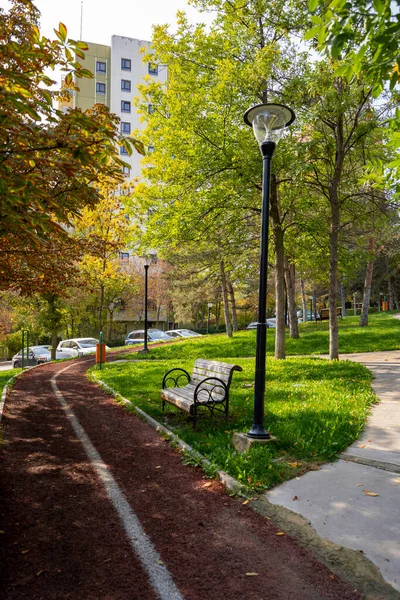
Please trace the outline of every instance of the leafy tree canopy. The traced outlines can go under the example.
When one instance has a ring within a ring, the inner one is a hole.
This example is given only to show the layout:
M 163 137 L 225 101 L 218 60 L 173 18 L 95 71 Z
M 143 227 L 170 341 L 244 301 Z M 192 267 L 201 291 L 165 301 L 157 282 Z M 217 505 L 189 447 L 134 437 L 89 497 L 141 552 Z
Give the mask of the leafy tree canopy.
M 39 12 L 30 0 L 13 0 L 9 12 L 0 11 L 0 245 L 13 238 L 12 246 L 17 238 L 24 247 L 40 247 L 50 234 L 65 235 L 65 225 L 69 224 L 71 215 L 77 215 L 84 206 L 95 204 L 99 194 L 92 184 L 100 174 L 121 180 L 121 163 L 115 144 L 118 140 L 117 120 L 103 105 L 96 105 L 89 111 L 74 109 L 64 113 L 53 108 L 53 103 L 61 93 L 50 90 L 55 82 L 46 74 L 49 69 L 61 68 L 66 74 L 66 87 L 61 94 L 69 93 L 67 87 L 73 87 L 72 74 L 82 77 L 92 77 L 91 73 L 83 68 L 74 58 L 84 56 L 85 44 L 68 38 L 65 26 L 61 22 L 56 32 L 57 39 L 51 40 L 41 36 L 38 26 Z M 124 144 L 130 144 L 125 138 Z

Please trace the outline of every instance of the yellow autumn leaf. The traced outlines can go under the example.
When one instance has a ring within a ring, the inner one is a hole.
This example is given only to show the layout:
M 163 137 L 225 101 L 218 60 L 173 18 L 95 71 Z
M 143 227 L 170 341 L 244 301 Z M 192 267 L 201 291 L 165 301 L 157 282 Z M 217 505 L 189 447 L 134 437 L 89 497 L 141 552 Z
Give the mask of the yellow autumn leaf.
M 364 485 L 361 483 L 357 484 L 356 483 L 356 487 L 359 487 Z
M 249 503 L 249 502 L 248 498 L 247 500 L 246 500 L 241 504 L 245 505 Z
M 364 490 L 365 495 L 368 496 L 374 497 L 379 496 L 379 494 L 368 490 Z
M 358 447 L 361 448 L 361 449 L 365 447 L 365 444 L 361 445 Z
M 248 572 L 247 571 L 246 576 L 258 576 L 259 574 L 260 573 L 252 572 Z
M 286 534 L 283 532 L 277 532 L 277 534 L 275 535 L 282 536 Z

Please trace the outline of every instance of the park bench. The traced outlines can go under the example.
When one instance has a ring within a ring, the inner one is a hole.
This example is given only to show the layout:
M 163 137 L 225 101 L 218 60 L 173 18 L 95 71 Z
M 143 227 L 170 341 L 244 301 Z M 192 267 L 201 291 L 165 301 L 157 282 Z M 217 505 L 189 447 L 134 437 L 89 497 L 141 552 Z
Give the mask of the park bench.
M 234 371 L 242 371 L 241 366 L 203 359 L 197 359 L 191 376 L 186 370 L 179 368 L 170 369 L 164 376 L 161 391 L 162 407 L 163 411 L 166 403 L 171 404 L 193 416 L 193 428 L 195 430 L 198 416 L 198 409 L 205 406 L 210 412 L 210 417 L 213 418 L 215 412 L 223 412 L 228 422 L 229 398 L 229 391 Z
M 322 308 L 320 311 L 318 319 L 322 321 L 323 320 L 329 320 L 329 315 L 330 311 L 329 308 Z M 342 315 L 342 307 L 337 307 L 336 309 L 337 315 L 341 317 Z

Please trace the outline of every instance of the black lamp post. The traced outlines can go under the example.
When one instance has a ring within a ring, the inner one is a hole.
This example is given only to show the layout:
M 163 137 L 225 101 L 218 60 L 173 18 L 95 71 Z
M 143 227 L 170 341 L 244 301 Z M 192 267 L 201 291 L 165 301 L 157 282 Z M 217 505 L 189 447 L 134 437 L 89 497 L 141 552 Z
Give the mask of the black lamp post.
M 148 353 L 148 341 L 147 337 L 148 327 L 148 271 L 150 264 L 155 263 L 156 261 L 156 255 L 155 251 L 150 251 L 142 258 L 144 259 L 145 277 L 145 288 L 144 311 L 144 344 L 143 349 L 138 352 Z
M 264 405 L 266 374 L 266 333 L 267 327 L 266 318 L 267 277 L 269 212 L 271 165 L 271 160 L 277 143 L 281 137 L 285 128 L 295 120 L 295 114 L 291 109 L 283 105 L 277 104 L 259 104 L 247 110 L 244 116 L 245 123 L 253 128 L 254 134 L 259 144 L 263 160 L 262 201 L 262 214 L 259 285 L 258 320 L 256 338 L 256 361 L 254 399 L 254 419 L 252 427 L 246 436 L 255 439 L 268 439 L 272 436 L 264 427 Z
M 210 322 L 211 309 L 213 305 L 210 301 L 208 304 L 208 312 L 207 329 L 207 334 L 209 334 Z

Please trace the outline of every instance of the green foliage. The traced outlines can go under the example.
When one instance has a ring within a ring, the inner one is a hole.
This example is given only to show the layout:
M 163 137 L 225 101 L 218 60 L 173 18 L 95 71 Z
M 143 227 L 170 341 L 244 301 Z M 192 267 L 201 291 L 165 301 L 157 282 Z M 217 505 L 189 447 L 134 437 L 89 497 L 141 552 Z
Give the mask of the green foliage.
M 308 4 L 309 10 L 314 15 L 310 18 L 313 25 L 304 38 L 311 39 L 317 35 L 319 48 L 328 48 L 334 60 L 340 56 L 344 59 L 344 63 L 337 70 L 337 76 L 344 76 L 349 80 L 355 75 L 363 73 L 373 86 L 373 92 L 375 97 L 379 96 L 388 81 L 392 91 L 400 80 L 398 49 L 399 51 L 400 25 L 398 15 L 400 4 L 398 0 L 377 0 L 371 3 L 366 0 L 332 0 L 329 4 L 321 3 L 317 0 L 310 0 Z
M 105 105 L 97 104 L 85 113 L 78 109 L 69 110 L 65 113 L 53 108 L 53 102 L 66 93 L 66 87 L 60 94 L 50 89 L 55 82 L 46 75 L 47 69 L 61 68 L 66 74 L 67 82 L 72 82 L 72 74 L 85 77 L 90 76 L 74 59 L 75 52 L 82 53 L 85 46 L 67 37 L 66 27 L 60 23 L 56 40 L 50 40 L 40 34 L 38 27 L 39 14 L 33 3 L 22 0 L 12 0 L 10 12 L 0 11 L 0 106 L 0 289 L 14 288 L 31 294 L 35 289 L 48 290 L 48 286 L 55 281 L 62 287 L 62 272 L 68 273 L 76 253 L 66 241 L 68 237 L 66 227 L 84 206 L 92 206 L 98 201 L 98 193 L 93 184 L 102 175 L 122 181 L 121 163 L 115 143 L 120 137 L 117 131 L 117 118 L 111 115 Z M 64 269 L 59 265 L 64 261 Z

